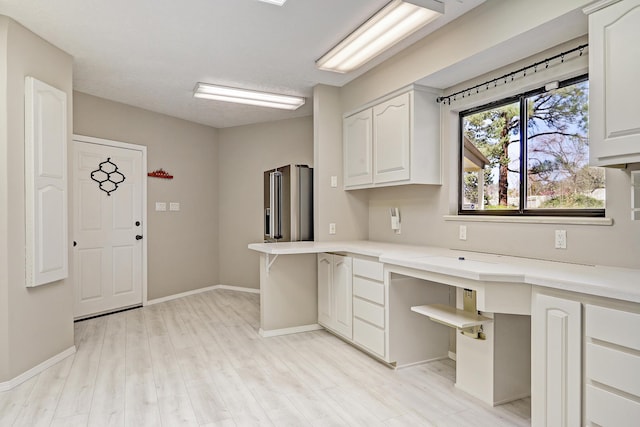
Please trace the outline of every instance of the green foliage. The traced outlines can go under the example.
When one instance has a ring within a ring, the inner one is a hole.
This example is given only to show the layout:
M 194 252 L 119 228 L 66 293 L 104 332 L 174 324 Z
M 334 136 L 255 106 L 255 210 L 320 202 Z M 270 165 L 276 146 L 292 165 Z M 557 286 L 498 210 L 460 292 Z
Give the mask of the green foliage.
M 544 202 L 541 206 L 541 208 L 558 208 L 567 209 L 580 208 L 584 209 L 595 208 L 604 208 L 604 202 L 589 196 L 581 194 L 569 194 L 571 195 L 554 197 Z
M 464 179 L 465 183 L 464 188 L 464 197 L 469 203 L 478 204 L 478 179 L 477 174 L 468 172 L 464 174 Z

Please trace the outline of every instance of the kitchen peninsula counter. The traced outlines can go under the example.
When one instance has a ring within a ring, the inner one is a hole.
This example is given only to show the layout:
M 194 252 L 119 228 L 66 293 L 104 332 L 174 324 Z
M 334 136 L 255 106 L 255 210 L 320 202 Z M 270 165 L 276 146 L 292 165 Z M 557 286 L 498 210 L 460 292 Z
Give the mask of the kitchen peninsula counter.
M 585 265 L 464 251 L 433 247 L 394 244 L 369 241 L 345 241 L 341 242 L 307 242 L 253 243 L 248 245 L 249 249 L 271 256 L 268 260 L 272 267 L 278 262 L 273 256 L 312 254 L 327 252 L 345 253 L 375 258 L 384 264 L 390 266 L 404 267 L 413 270 L 478 281 L 506 282 L 514 284 L 531 285 L 598 296 L 631 302 L 640 303 L 640 269 L 635 269 L 595 265 Z M 261 266 L 262 271 L 265 267 L 266 258 Z

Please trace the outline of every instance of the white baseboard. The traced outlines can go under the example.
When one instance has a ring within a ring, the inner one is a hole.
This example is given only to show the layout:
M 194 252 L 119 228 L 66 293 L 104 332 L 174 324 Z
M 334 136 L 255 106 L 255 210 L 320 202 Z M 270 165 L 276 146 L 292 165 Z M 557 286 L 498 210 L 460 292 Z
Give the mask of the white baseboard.
M 218 285 L 215 285 L 185 292 L 167 296 L 147 301 L 145 306 L 152 305 L 169 301 L 205 292 L 216 289 Z
M 48 359 L 36 366 L 23 373 L 9 381 L 0 382 L 0 392 L 6 391 L 10 390 L 19 385 L 66 358 L 76 353 L 76 348 L 75 345 Z
M 219 289 L 231 290 L 233 291 L 251 293 L 260 294 L 260 289 L 254 288 L 242 287 L 230 285 L 219 284 L 214 287 L 214 288 Z
M 264 331 L 261 327 L 259 330 L 259 335 L 265 338 L 284 335 L 306 332 L 314 331 L 319 330 L 324 328 L 317 324 L 311 324 L 295 327 L 287 328 Z
M 219 289 L 230 290 L 240 292 L 256 293 L 260 293 L 259 289 L 226 285 L 218 284 L 220 285 L 216 285 L 202 288 L 168 296 L 150 300 L 143 304 L 144 306 L 152 305 L 169 301 L 213 290 Z
M 448 358 L 448 356 L 444 356 L 446 357 L 439 357 L 428 359 L 426 359 L 418 361 L 395 366 L 396 369 L 402 369 L 415 366 L 421 365 L 440 360 L 444 360 Z
M 449 351 L 448 354 L 449 359 L 453 360 L 454 361 L 458 360 L 457 359 L 457 354 L 455 352 Z

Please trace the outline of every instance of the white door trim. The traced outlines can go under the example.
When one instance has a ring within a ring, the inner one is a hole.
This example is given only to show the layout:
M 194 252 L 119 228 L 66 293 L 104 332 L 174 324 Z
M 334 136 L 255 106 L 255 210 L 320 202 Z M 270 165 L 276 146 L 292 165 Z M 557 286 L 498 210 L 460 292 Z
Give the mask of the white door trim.
M 143 173 L 142 182 L 142 234 L 144 237 L 142 240 L 142 303 L 145 307 L 148 301 L 147 282 L 147 270 L 148 266 L 147 257 L 147 178 L 146 174 L 147 168 L 147 147 L 142 145 L 128 143 L 76 134 L 73 134 L 72 140 L 75 141 L 102 145 L 117 148 L 123 148 L 142 152 L 142 164 L 141 169 Z

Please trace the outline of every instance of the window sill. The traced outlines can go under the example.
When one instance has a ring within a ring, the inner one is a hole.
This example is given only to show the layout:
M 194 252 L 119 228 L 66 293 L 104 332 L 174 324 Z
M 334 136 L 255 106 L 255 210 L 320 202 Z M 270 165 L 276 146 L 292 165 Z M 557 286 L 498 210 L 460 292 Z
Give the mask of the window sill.
M 541 216 L 535 217 L 531 216 L 525 217 L 501 216 L 475 215 L 445 215 L 443 220 L 448 221 L 475 222 L 500 223 L 516 223 L 539 224 L 559 224 L 582 225 L 609 226 L 613 225 L 613 219 L 605 217 L 604 218 L 584 217 L 559 217 Z

